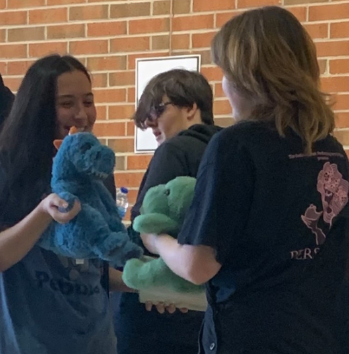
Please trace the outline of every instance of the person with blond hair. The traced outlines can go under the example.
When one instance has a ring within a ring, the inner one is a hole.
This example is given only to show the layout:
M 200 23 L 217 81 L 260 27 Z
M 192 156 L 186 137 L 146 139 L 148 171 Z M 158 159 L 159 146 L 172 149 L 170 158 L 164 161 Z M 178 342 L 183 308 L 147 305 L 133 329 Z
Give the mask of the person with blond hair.
M 200 353 L 231 354 L 237 353 L 260 354 L 341 354 L 339 336 L 340 314 L 337 310 L 338 297 L 343 281 L 348 252 L 346 232 L 348 213 L 349 168 L 347 156 L 339 142 L 331 135 L 335 125 L 333 112 L 327 103 L 327 96 L 320 91 L 320 77 L 314 42 L 293 14 L 280 7 L 263 7 L 244 12 L 228 21 L 215 36 L 212 43 L 213 60 L 223 71 L 223 89 L 231 104 L 236 124 L 216 134 L 209 143 L 199 168 L 194 199 L 177 241 L 168 235 L 142 235 L 143 242 L 150 251 L 160 255 L 175 273 L 196 284 L 206 284 L 209 304 L 200 336 Z

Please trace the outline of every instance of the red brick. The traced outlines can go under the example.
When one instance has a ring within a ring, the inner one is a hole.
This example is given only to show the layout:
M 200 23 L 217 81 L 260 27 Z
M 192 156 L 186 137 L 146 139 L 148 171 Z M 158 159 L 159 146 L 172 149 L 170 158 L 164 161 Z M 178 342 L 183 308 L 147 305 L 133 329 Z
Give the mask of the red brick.
M 235 7 L 235 0 L 215 0 L 211 1 L 199 0 L 193 0 L 193 11 L 196 12 L 210 12 L 223 10 L 227 10 L 234 9 Z
M 338 41 L 320 42 L 316 42 L 315 44 L 317 49 L 317 53 L 318 57 L 339 56 L 345 55 L 349 55 L 349 41 L 345 40 L 346 41 Z
M 102 121 L 107 119 L 107 107 L 103 105 L 96 105 L 97 115 L 97 119 L 98 121 Z
M 6 0 L 0 0 L 0 9 L 5 9 L 6 7 Z
M 345 128 L 349 127 L 349 112 L 340 112 L 335 114 L 336 121 L 336 127 L 339 128 Z
M 200 15 L 182 16 L 174 17 L 173 20 L 172 30 L 176 32 L 177 31 L 186 31 L 200 29 L 208 29 L 213 28 L 214 22 L 214 17 L 213 13 L 208 15 Z
M 135 134 L 135 126 L 133 120 L 131 122 L 127 122 L 126 127 L 126 132 L 127 136 L 133 136 L 134 138 Z
M 67 8 L 58 8 L 54 9 L 47 9 L 33 10 L 29 10 L 29 24 L 38 24 L 49 23 L 62 22 L 66 22 L 68 18 L 68 15 Z
M 290 12 L 301 22 L 305 22 L 306 20 L 307 12 L 307 8 L 304 6 L 301 6 L 297 7 L 293 7 L 285 8 Z
M 173 11 L 172 11 L 174 15 L 191 13 L 190 12 L 191 10 L 191 0 L 183 0 L 179 1 L 173 1 Z
M 65 24 L 63 25 L 48 26 L 47 29 L 47 39 L 56 39 L 77 38 L 84 38 L 85 36 L 85 24 Z
M 107 53 L 108 51 L 108 40 L 86 40 L 82 41 L 73 41 L 69 42 L 69 51 L 72 55 L 91 54 L 100 54 Z
M 133 102 L 134 104 L 135 100 L 135 87 L 128 87 L 127 90 L 127 102 Z M 127 131 L 128 133 L 128 128 Z
M 87 1 L 85 0 L 47 0 L 47 4 L 48 6 L 55 5 L 68 5 L 75 4 L 84 3 Z M 96 2 L 95 0 L 94 2 Z
M 114 139 L 108 139 L 108 146 L 114 151 L 118 153 L 124 153 L 133 152 L 134 150 L 134 139 L 132 138 L 118 138 Z
M 325 77 L 321 79 L 322 86 L 322 90 L 326 92 L 334 93 L 339 92 L 347 92 L 349 87 L 349 76 L 336 76 L 334 77 Z
M 141 154 L 143 155 L 128 156 L 127 159 L 127 169 L 130 170 L 146 170 L 149 164 L 152 157 L 152 155 L 145 155 Z
M 219 28 L 221 27 L 227 22 L 234 17 L 242 13 L 244 11 L 230 11 L 232 12 L 218 13 L 216 15 L 216 27 Z
M 225 97 L 225 95 L 222 87 L 222 83 L 220 82 L 218 83 L 216 83 L 214 87 L 214 95 L 215 99 L 217 97 Z
M 330 73 L 331 74 L 347 74 L 349 71 L 349 59 L 335 59 L 329 61 Z
M 45 6 L 45 0 L 32 0 L 28 1 L 18 0 L 7 0 L 7 8 L 11 9 L 12 8 L 16 9 L 21 8 L 27 8 L 41 6 Z
M 0 12 L 0 22 L 2 26 L 11 25 L 18 25 L 27 24 L 27 11 L 9 11 L 5 12 Z
M 109 137 L 120 136 L 124 136 L 125 134 L 125 123 L 120 122 L 120 123 L 113 122 L 107 123 L 102 123 L 96 122 L 93 129 L 94 133 L 99 137 L 104 137 L 111 136 Z
M 29 44 L 29 57 L 41 57 L 50 54 L 54 53 L 65 54 L 67 53 L 67 43 L 65 42 L 44 42 L 42 43 L 35 43 Z
M 134 20 L 130 20 L 129 23 L 129 34 L 136 34 L 160 32 L 168 32 L 169 30 L 169 19 L 167 18 L 152 18 L 150 19 Z
M 108 18 L 108 5 L 98 5 L 88 6 L 84 5 L 82 6 L 70 7 L 69 10 L 69 19 L 70 21 L 100 19 L 104 19 Z
M 171 43 L 172 49 L 176 50 L 177 49 L 189 49 L 190 45 L 190 35 L 188 34 L 173 34 L 171 38 Z
M 97 57 L 87 58 L 87 66 L 89 70 L 94 72 L 97 71 L 123 70 L 127 69 L 126 68 L 126 56 L 109 56 L 107 57 Z
M 334 133 L 334 135 L 342 145 L 349 145 L 349 130 L 335 130 Z M 348 152 L 347 153 L 348 155 Z
M 119 119 L 130 119 L 134 113 L 135 111 L 135 107 L 133 104 L 125 105 L 127 104 L 123 104 L 121 105 L 113 106 L 109 106 L 108 111 L 108 116 L 110 120 Z
M 323 75 L 326 71 L 327 73 L 328 61 L 327 59 L 319 59 L 318 62 L 320 71 L 320 75 Z
M 18 89 L 22 81 L 22 77 L 7 77 L 6 80 L 6 84 L 9 89 L 13 92 L 16 92 Z
M 335 19 L 346 19 L 348 18 L 349 10 L 349 3 L 339 3 L 335 2 L 337 3 L 332 3 L 328 5 L 310 6 L 309 9 L 309 21 L 327 21 Z
M 329 30 L 329 25 L 326 23 L 318 23 L 314 24 L 305 24 L 304 26 L 305 28 L 313 39 L 324 38 L 328 38 Z
M 333 107 L 334 110 L 348 110 L 349 108 L 349 94 L 338 94 L 334 96 L 334 99 L 335 103 Z
M 109 73 L 109 86 L 134 86 L 135 84 L 135 72 L 133 71 L 121 71 L 119 72 Z
M 215 124 L 221 127 L 228 127 L 234 124 L 234 122 L 233 117 L 231 111 L 227 116 L 223 117 L 221 117 L 215 118 Z
M 111 5 L 110 10 L 110 17 L 120 19 L 120 18 L 144 16 L 150 16 L 150 2 L 140 2 L 138 3 L 133 3 L 121 4 Z
M 14 28 L 8 29 L 8 35 L 7 33 L 8 41 L 11 42 L 22 42 L 38 40 L 44 40 L 45 38 L 45 28 L 43 27 L 32 27 L 30 28 Z
M 27 55 L 27 44 L 2 44 L 1 42 L 0 47 L 0 58 L 7 58 L 11 59 L 16 58 L 25 58 Z
M 102 103 L 112 103 L 125 102 L 126 100 L 126 94 L 127 90 L 123 88 L 122 89 L 118 89 L 114 88 L 115 89 L 111 89 L 107 88 L 109 89 L 94 90 L 94 92 L 95 102 Z M 113 119 L 112 116 L 111 119 Z
M 7 74 L 10 75 L 23 75 L 33 63 L 33 61 L 29 61 L 25 60 L 26 61 L 9 61 L 7 65 Z
M 219 115 L 227 115 L 231 114 L 232 110 L 231 106 L 228 100 L 215 100 L 213 106 L 214 116 Z
M 217 32 L 215 31 L 213 32 L 197 33 L 193 33 L 192 36 L 192 47 L 195 48 L 201 48 L 205 47 L 208 48 L 211 46 L 211 42 L 214 36 Z
M 135 172 L 133 173 L 120 173 L 120 172 L 115 174 L 116 185 L 119 186 L 135 187 L 139 187 L 140 184 L 142 180 L 144 173 Z
M 144 36 L 140 37 L 126 37 L 122 38 L 122 37 L 111 39 L 110 44 L 111 52 L 115 53 L 126 52 L 134 52 L 148 50 L 150 49 L 150 37 L 148 36 Z
M 126 21 L 116 21 L 112 22 L 108 22 L 92 23 L 87 24 L 87 32 L 89 37 L 96 37 L 111 36 L 122 35 L 127 33 L 127 25 Z
M 330 37 L 333 38 L 344 38 L 348 37 L 349 29 L 349 22 L 338 22 L 336 23 L 331 23 L 330 26 Z
M 219 67 L 215 66 L 212 66 L 208 67 L 202 67 L 201 69 L 201 73 L 205 76 L 208 81 L 217 81 L 221 82 L 223 74 L 221 69 Z
M 2 75 L 6 75 L 7 74 L 7 70 L 8 62 L 0 61 L 0 72 Z
M 279 0 L 238 0 L 237 4 L 237 8 L 259 7 L 263 6 L 272 5 L 281 5 L 281 1 Z
M 170 36 L 167 34 L 163 35 L 151 36 L 151 50 L 169 50 L 170 46 Z
M 167 0 L 163 1 L 157 1 L 153 3 L 153 15 L 169 15 L 171 10 L 171 2 Z
M 135 68 L 136 59 L 139 58 L 147 58 L 160 57 L 167 56 L 167 54 L 155 52 L 152 52 L 150 53 L 129 54 L 128 57 L 128 66 L 127 66 L 129 70 L 134 70 Z
M 107 87 L 108 83 L 108 74 L 106 73 L 93 73 L 91 77 L 92 81 L 93 87 Z
M 329 0 L 284 0 L 284 5 L 288 5 L 303 4 L 316 3 L 325 2 L 329 2 Z

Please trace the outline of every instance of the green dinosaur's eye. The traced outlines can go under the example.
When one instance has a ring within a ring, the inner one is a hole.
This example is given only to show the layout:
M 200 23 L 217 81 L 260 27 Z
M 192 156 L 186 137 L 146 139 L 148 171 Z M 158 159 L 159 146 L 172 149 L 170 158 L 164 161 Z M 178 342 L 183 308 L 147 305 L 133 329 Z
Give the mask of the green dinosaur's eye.
M 166 196 L 170 195 L 170 190 L 168 189 L 167 188 L 164 192 L 164 193 Z

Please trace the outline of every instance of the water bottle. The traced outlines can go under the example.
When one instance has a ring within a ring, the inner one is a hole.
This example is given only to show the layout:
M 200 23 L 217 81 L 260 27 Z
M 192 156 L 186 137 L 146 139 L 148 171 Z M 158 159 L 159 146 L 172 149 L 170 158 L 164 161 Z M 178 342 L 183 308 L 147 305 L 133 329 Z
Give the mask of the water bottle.
M 125 215 L 129 204 L 128 201 L 128 189 L 125 187 L 121 187 L 116 196 L 116 203 L 119 213 L 120 217 L 123 219 Z

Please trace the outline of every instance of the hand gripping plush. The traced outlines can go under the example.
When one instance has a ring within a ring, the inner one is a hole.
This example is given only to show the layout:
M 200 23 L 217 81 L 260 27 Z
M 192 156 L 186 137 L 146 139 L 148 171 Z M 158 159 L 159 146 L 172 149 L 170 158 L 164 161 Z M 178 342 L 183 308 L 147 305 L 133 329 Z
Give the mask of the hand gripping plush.
M 104 179 L 113 172 L 115 161 L 115 155 L 113 151 L 100 143 L 93 134 L 81 132 L 67 136 L 62 142 L 54 159 L 53 166 L 51 184 L 52 191 L 69 203 L 68 208 L 62 211 L 68 211 L 73 205 L 75 200 L 79 200 L 81 204 L 81 212 L 67 224 L 60 224 L 53 221 L 38 242 L 40 246 L 57 254 L 78 259 L 90 259 L 97 258 L 108 261 L 113 265 L 117 267 L 123 266 L 128 259 L 141 257 L 142 249 L 130 241 L 126 230 L 118 213 L 115 202 L 103 183 Z

